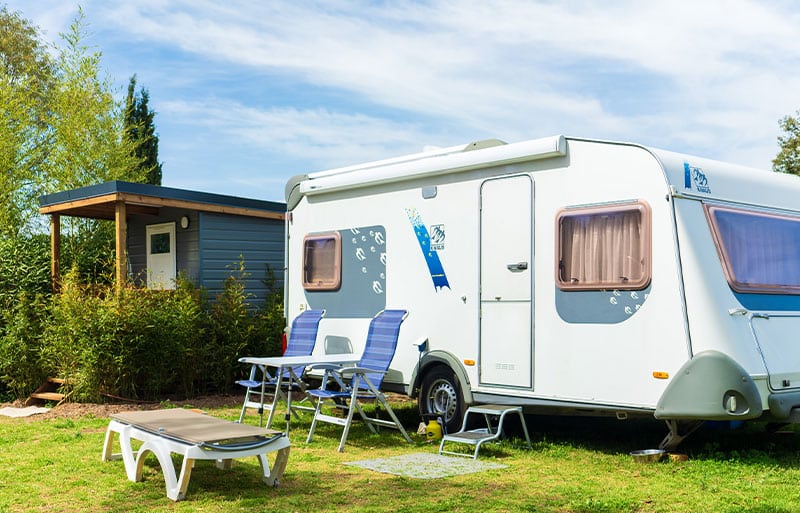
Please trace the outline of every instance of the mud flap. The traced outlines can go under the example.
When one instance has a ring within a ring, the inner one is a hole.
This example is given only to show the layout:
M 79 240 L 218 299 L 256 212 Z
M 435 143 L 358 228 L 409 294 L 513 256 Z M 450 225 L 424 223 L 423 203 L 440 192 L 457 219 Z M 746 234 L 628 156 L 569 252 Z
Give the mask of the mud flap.
M 735 361 L 723 353 L 716 351 L 703 351 L 684 364 L 669 384 L 658 402 L 654 416 L 658 419 L 705 420 L 746 420 L 760 417 L 763 413 L 760 395 L 756 386 L 749 374 Z

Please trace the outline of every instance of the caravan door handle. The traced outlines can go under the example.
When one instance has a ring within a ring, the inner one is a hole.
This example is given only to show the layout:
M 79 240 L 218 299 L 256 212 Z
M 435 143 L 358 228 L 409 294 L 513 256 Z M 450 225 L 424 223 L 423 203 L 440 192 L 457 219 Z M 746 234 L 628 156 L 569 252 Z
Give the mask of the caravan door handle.
M 529 269 L 528 268 L 528 262 L 519 262 L 517 263 L 507 264 L 507 269 L 512 272 L 518 272 Z

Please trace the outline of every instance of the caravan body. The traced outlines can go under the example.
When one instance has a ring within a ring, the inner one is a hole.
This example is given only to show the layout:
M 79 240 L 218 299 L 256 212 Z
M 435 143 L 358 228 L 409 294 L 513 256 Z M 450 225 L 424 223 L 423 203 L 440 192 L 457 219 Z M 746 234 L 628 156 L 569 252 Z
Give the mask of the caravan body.
M 794 421 L 794 408 L 800 408 L 800 345 L 793 342 L 800 329 L 800 182 L 797 178 L 639 146 L 558 136 L 512 144 L 488 141 L 292 178 L 288 185 L 286 315 L 291 319 L 305 309 L 325 309 L 317 352 L 361 351 L 370 319 L 386 307 L 409 310 L 385 386 L 418 397 L 422 413 L 441 413 L 450 426 L 457 426 L 466 404 L 491 402 L 525 406 L 528 411 L 629 415 L 644 414 L 667 420 L 674 432 L 681 421 L 771 419 Z

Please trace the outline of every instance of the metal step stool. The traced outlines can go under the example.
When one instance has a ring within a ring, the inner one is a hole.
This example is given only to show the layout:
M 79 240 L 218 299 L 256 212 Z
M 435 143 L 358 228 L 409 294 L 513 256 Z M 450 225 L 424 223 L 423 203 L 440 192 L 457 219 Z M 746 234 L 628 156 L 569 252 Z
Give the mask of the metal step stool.
M 464 416 L 461 431 L 443 436 L 439 449 L 439 454 L 448 454 L 469 457 L 467 454 L 443 450 L 446 442 L 464 443 L 476 446 L 472 458 L 477 459 L 480 448 L 483 443 L 499 439 L 502 434 L 503 422 L 506 415 L 510 413 L 517 413 L 519 417 L 526 440 L 528 448 L 532 448 L 521 406 L 496 405 L 489 404 L 469 407 Z M 470 414 L 483 414 L 488 428 L 466 430 Z M 499 417 L 495 431 L 492 426 L 492 417 Z

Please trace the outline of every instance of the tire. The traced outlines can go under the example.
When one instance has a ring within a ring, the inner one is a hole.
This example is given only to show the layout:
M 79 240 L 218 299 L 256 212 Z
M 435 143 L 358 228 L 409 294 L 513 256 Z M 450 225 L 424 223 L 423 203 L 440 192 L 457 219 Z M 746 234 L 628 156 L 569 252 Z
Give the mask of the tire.
M 435 415 L 442 418 L 446 432 L 452 433 L 460 430 L 465 409 L 463 398 L 458 381 L 450 367 L 438 366 L 425 373 L 422 380 L 418 402 L 421 415 Z

